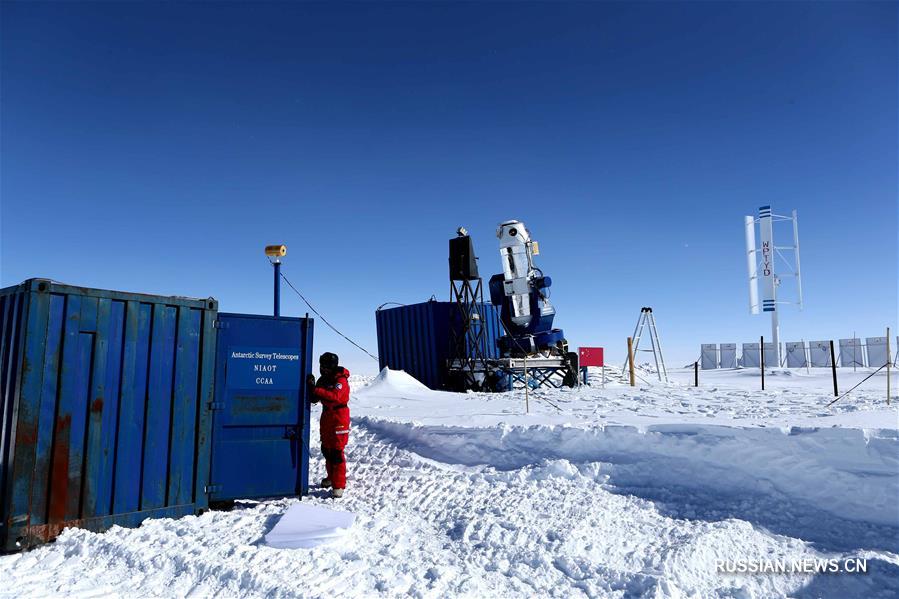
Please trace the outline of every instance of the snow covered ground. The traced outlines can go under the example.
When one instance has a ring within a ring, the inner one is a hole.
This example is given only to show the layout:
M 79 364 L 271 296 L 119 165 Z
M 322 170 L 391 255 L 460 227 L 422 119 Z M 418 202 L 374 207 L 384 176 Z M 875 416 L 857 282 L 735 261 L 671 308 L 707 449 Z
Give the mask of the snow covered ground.
M 55 543 L 24 554 L 0 557 L 0 596 L 280 596 L 557 597 L 899 597 L 899 427 L 896 406 L 885 406 L 885 377 L 879 374 L 832 407 L 830 370 L 769 372 L 766 392 L 759 391 L 758 369 L 701 372 L 701 388 L 692 388 L 692 370 L 673 371 L 673 384 L 661 385 L 644 372 L 639 387 L 624 386 L 617 375 L 604 387 L 532 391 L 527 415 L 523 391 L 501 394 L 432 393 L 403 373 L 385 372 L 373 381 L 354 379 L 348 494 L 335 505 L 358 515 L 352 530 L 340 543 L 311 549 L 277 549 L 266 546 L 263 538 L 295 499 L 240 503 L 234 510 L 175 520 L 150 520 L 137 529 L 116 528 L 102 535 L 69 528 Z M 716 571 L 716 560 L 837 559 L 867 557 L 868 574 L 723 574 Z M 869 373 L 840 371 L 840 386 L 847 389 Z M 324 475 L 320 452 L 312 446 L 313 480 Z M 334 505 L 317 489 L 305 502 Z

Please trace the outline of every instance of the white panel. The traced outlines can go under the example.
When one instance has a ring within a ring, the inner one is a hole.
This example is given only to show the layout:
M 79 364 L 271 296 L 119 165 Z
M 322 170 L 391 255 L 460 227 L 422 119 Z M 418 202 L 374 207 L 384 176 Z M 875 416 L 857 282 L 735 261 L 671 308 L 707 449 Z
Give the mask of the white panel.
M 759 343 L 744 343 L 742 346 L 742 367 L 753 367 L 758 368 L 760 365 L 760 354 Z
M 717 348 L 716 344 L 701 344 L 701 367 L 703 370 L 714 369 L 718 368 L 718 363 Z
M 829 341 L 813 341 L 809 343 L 809 358 L 812 367 L 831 367 L 831 358 L 830 354 Z
M 720 368 L 737 368 L 736 347 L 736 343 L 723 343 L 719 345 L 719 364 Z
M 772 342 L 766 342 L 764 345 L 764 350 L 765 368 L 775 368 L 780 366 L 775 344 Z
M 860 339 L 854 338 L 852 339 L 839 339 L 839 345 L 840 359 L 839 363 L 841 367 L 864 367 L 864 359 Z
M 867 352 L 868 365 L 876 368 L 884 365 L 888 362 L 887 351 L 887 337 L 868 337 L 865 341 Z
M 764 206 L 759 209 L 760 255 L 759 284 L 761 289 L 762 311 L 767 312 L 776 311 L 775 297 L 776 299 L 774 261 L 774 243 L 772 214 L 770 206 Z
M 788 342 L 785 344 L 786 354 L 786 366 L 789 368 L 805 368 L 808 364 L 804 343 L 800 342 Z
M 747 261 L 749 290 L 749 296 L 750 310 L 752 314 L 759 314 L 758 284 L 758 275 L 755 232 L 755 219 L 751 216 L 744 216 Z

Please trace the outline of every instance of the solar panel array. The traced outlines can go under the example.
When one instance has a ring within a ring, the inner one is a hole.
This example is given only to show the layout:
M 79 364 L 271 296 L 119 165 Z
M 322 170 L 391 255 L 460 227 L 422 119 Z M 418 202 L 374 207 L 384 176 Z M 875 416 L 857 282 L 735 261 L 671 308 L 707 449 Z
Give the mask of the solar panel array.
M 896 348 L 899 347 L 899 336 L 896 336 L 896 345 L 887 348 L 887 337 L 866 337 L 863 342 L 860 338 L 840 339 L 838 343 L 837 366 L 842 367 L 879 367 L 891 360 L 899 364 Z M 766 367 L 785 366 L 789 368 L 824 367 L 831 367 L 830 341 L 785 342 L 782 364 L 777 363 L 775 347 L 773 343 L 765 343 L 764 356 Z M 708 343 L 701 345 L 700 364 L 702 369 L 733 368 L 740 366 L 750 368 L 759 368 L 761 359 L 759 343 L 743 343 L 741 359 L 737 359 L 737 343 L 726 343 L 716 344 Z

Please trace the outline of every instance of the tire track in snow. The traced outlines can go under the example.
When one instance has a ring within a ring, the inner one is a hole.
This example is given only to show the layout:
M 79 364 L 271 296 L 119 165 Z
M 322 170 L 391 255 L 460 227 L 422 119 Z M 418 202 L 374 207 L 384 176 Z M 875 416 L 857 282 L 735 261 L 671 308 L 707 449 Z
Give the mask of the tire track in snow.
M 566 459 L 576 462 L 602 461 L 616 464 L 607 470 L 615 483 L 628 487 L 686 487 L 735 496 L 758 493 L 767 486 L 767 495 L 798 504 L 808 512 L 821 511 L 833 517 L 899 529 L 895 505 L 899 490 L 899 442 L 894 431 L 884 430 L 868 434 L 860 430 L 792 427 L 788 429 L 686 424 L 661 424 L 644 429 L 620 425 L 580 427 L 539 425 L 528 427 L 495 426 L 482 428 L 437 425 L 423 426 L 363 416 L 353 421 L 377 433 L 386 441 L 440 462 L 473 466 L 489 465 L 504 470 L 516 469 L 548 459 Z M 899 553 L 899 543 L 885 543 L 884 547 Z
M 644 512 L 653 510 L 648 503 L 634 498 L 624 498 L 603 492 L 610 497 L 596 497 L 598 488 L 576 488 L 585 482 L 569 471 L 562 473 L 573 478 L 553 478 L 554 485 L 539 485 L 541 473 L 528 468 L 518 472 L 455 473 L 448 469 L 447 474 L 430 480 L 428 488 L 408 493 L 408 487 L 401 486 L 398 492 L 407 493 L 408 505 L 430 507 L 416 514 L 433 525 L 435 535 L 442 531 L 454 541 L 452 548 L 468 570 L 482 570 L 483 592 L 506 594 L 565 596 L 653 595 L 666 584 L 659 578 L 662 573 L 654 542 L 644 546 L 647 550 L 630 560 L 612 564 L 606 557 L 609 547 L 623 537 L 622 529 L 631 528 L 632 523 L 622 524 L 628 511 Z M 645 541 L 658 534 L 657 514 L 643 523 L 652 530 L 630 530 Z M 367 484 L 380 485 L 380 492 L 392 492 L 389 467 L 381 472 L 384 480 L 367 479 Z M 584 539 L 576 539 L 572 532 L 592 516 L 593 523 L 602 525 L 582 529 Z M 411 465 L 408 456 L 402 461 L 405 466 L 423 470 L 427 461 Z M 356 428 L 357 440 L 372 433 Z M 376 446 L 382 442 L 365 440 L 360 446 Z M 670 538 L 658 543 L 663 546 L 677 541 Z M 564 548 L 563 556 L 553 556 Z M 447 471 L 427 464 L 428 468 Z M 604 540 L 602 550 L 596 545 Z
M 425 518 L 458 539 L 468 559 L 478 563 L 478 552 L 486 554 L 486 562 L 502 565 L 513 560 L 537 563 L 526 554 L 534 547 L 520 543 L 522 535 L 532 539 L 543 535 L 546 540 L 538 550 L 543 554 L 568 553 L 551 564 L 569 577 L 595 582 L 587 594 L 612 594 L 623 589 L 629 595 L 675 592 L 680 584 L 706 595 L 722 589 L 714 585 L 722 581 L 713 571 L 714 558 L 723 556 L 751 558 L 782 556 L 786 558 L 821 556 L 801 540 L 771 535 L 743 521 L 704 522 L 678 520 L 661 516 L 650 502 L 633 497 L 611 494 L 602 487 L 606 479 L 596 464 L 582 466 L 580 471 L 566 462 L 499 472 L 487 467 L 474 468 L 475 474 L 455 471 L 452 463 L 435 465 L 431 457 L 419 457 L 420 462 L 447 472 L 439 488 L 429 489 Z M 753 585 L 769 594 L 780 594 L 774 589 L 801 588 L 802 579 L 795 577 L 788 581 L 752 580 Z M 377 441 L 366 441 L 364 445 L 375 446 L 382 442 L 395 447 L 396 438 L 383 434 L 379 428 L 369 429 L 368 421 L 356 427 L 356 435 L 374 433 Z M 709 538 L 717 540 L 714 552 L 704 550 L 704 569 L 690 563 L 691 548 L 707 544 Z M 871 592 L 884 582 L 888 597 L 896 588 L 895 569 L 877 584 L 860 583 Z M 540 581 L 540 574 L 534 574 L 534 590 L 548 592 L 557 585 L 568 586 L 565 581 Z M 492 518 L 496 518 L 517 526 L 519 537 L 509 538 Z M 416 443 L 403 439 L 397 457 L 407 452 L 415 456 Z M 532 484 L 542 477 L 552 479 L 553 485 Z M 466 499 L 453 491 L 453 487 L 467 488 Z M 638 572 L 645 579 L 638 585 L 630 572 Z M 596 585 L 595 581 L 618 581 L 618 585 Z M 478 487 L 491 482 L 491 490 L 485 493 Z M 463 519 L 439 516 L 465 513 Z M 624 548 L 623 554 L 615 554 L 619 546 Z M 616 565 L 615 570 L 606 566 L 610 561 Z M 747 583 L 740 580 L 737 589 Z M 401 463 L 409 465 L 408 456 Z M 517 552 L 503 549 L 512 546 Z

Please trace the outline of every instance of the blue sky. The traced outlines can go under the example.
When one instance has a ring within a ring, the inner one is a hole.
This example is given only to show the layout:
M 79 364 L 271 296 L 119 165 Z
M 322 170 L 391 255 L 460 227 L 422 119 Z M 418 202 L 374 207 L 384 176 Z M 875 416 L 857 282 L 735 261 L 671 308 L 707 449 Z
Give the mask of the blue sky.
M 329 319 L 369 349 L 376 350 L 374 308 L 388 300 L 406 303 L 448 297 L 446 242 L 460 224 L 470 229 L 484 274 L 500 271 L 494 228 L 502 220 L 521 218 L 541 245 L 540 267 L 553 278 L 557 321 L 573 345 L 603 345 L 618 360 L 642 306 L 653 305 L 669 363 L 680 365 L 697 358 L 700 342 L 749 341 L 770 333 L 768 318 L 748 313 L 742 218 L 764 204 L 799 210 L 806 309 L 782 313 L 783 340 L 877 335 L 897 321 L 897 3 L 822 3 L 306 4 L 5 3 L 0 4 L 0 284 L 6 286 L 36 275 L 88 286 L 218 298 L 224 311 L 270 313 L 272 272 L 261 252 L 265 243 L 287 243 L 286 274 Z M 335 350 L 352 369 L 375 372 L 376 364 L 317 323 L 316 351 Z M 303 314 L 306 308 L 285 288 L 283 313 Z

